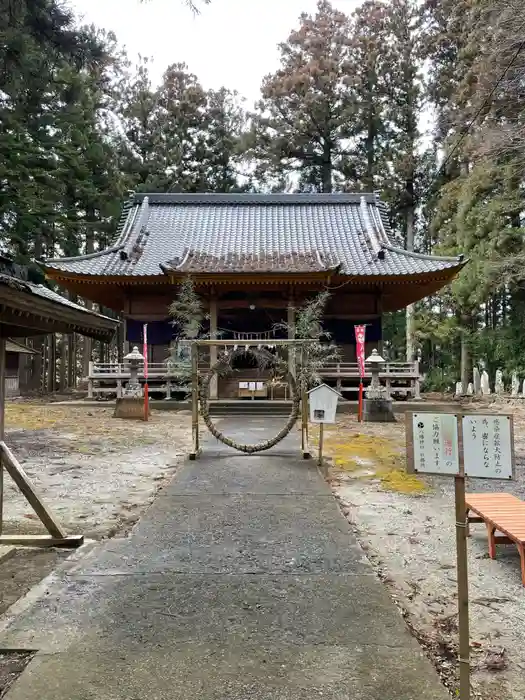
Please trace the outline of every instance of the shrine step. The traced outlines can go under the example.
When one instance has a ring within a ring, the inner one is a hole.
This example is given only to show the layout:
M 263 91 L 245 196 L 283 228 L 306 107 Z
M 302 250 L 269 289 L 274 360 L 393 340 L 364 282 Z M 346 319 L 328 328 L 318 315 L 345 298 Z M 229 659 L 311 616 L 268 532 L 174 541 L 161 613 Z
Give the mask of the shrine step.
M 210 411 L 211 415 L 279 415 L 288 416 L 291 411 L 291 402 L 282 400 L 219 400 L 210 402 Z

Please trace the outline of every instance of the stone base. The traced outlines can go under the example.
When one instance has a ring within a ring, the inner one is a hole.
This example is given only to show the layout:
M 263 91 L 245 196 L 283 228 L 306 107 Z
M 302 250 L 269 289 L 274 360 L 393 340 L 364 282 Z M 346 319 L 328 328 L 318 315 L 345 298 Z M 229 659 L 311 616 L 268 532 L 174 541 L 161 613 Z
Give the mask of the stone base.
M 379 399 L 365 399 L 363 406 L 363 418 L 364 422 L 396 422 L 396 419 L 394 415 L 391 398 L 381 398 Z
M 144 420 L 144 397 L 123 397 L 116 400 L 116 404 L 114 413 L 114 417 L 118 418 L 127 419 Z

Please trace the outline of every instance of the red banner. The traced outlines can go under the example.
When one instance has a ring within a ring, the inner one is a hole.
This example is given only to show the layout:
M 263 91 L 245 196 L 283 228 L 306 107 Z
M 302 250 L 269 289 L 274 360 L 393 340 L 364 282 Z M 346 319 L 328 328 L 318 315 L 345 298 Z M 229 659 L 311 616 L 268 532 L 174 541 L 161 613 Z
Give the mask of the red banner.
M 365 343 L 366 325 L 354 325 L 355 330 L 356 344 L 356 356 L 360 374 L 361 380 L 365 375 Z
M 144 376 L 146 383 L 148 379 L 148 347 L 147 328 L 147 324 L 143 324 L 143 345 L 144 367 Z

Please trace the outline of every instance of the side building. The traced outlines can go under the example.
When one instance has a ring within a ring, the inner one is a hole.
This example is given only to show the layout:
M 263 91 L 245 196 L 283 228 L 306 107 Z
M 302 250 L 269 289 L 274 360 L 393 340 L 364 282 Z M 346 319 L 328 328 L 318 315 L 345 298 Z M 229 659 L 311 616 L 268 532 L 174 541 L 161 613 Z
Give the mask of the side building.
M 139 344 L 143 323 L 148 323 L 151 363 L 164 362 L 173 333 L 168 311 L 182 279 L 190 274 L 207 310 L 211 336 L 235 339 L 259 339 L 271 342 L 276 324 L 284 321 L 293 329 L 294 310 L 309 296 L 323 289 L 332 290 L 323 325 L 342 350 L 342 362 L 355 362 L 354 324 L 367 323 L 367 353 L 382 343 L 382 313 L 401 309 L 439 290 L 453 279 L 464 265 L 464 259 L 423 255 L 409 252 L 393 245 L 386 207 L 375 194 L 134 194 L 124 205 L 115 244 L 106 250 L 78 257 L 45 260 L 43 264 L 47 276 L 77 295 L 124 314 L 127 344 Z M 233 389 L 227 384 L 214 388 L 212 398 L 231 396 Z M 214 362 L 215 350 L 209 359 Z

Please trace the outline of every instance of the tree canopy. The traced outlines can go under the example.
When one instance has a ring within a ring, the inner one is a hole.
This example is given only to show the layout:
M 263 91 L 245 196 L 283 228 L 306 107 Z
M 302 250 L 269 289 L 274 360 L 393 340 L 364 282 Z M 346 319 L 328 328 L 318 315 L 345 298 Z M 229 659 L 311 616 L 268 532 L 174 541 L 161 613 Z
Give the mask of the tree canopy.
M 0 0 L 0 231 L 2 250 L 39 273 L 34 261 L 45 255 L 72 255 L 105 247 L 112 239 L 122 202 L 130 189 L 177 192 L 282 191 L 379 191 L 389 205 L 396 243 L 422 253 L 465 254 L 472 260 L 451 287 L 417 305 L 406 324 L 403 313 L 386 318 L 388 345 L 392 360 L 421 348 L 430 386 L 441 387 L 469 374 L 474 362 L 484 361 L 490 369 L 525 370 L 523 324 L 525 317 L 524 265 L 525 59 L 525 5 L 517 0 L 367 0 L 350 15 L 334 8 L 328 0 L 319 0 L 315 13 L 301 15 L 279 47 L 279 66 L 263 78 L 258 104 L 249 105 L 227 85 L 211 90 L 181 61 L 165 67 L 161 81 L 153 82 L 150 60 L 127 56 L 115 36 L 96 27 L 79 26 L 66 0 Z M 207 0 L 186 3 L 202 9 Z

